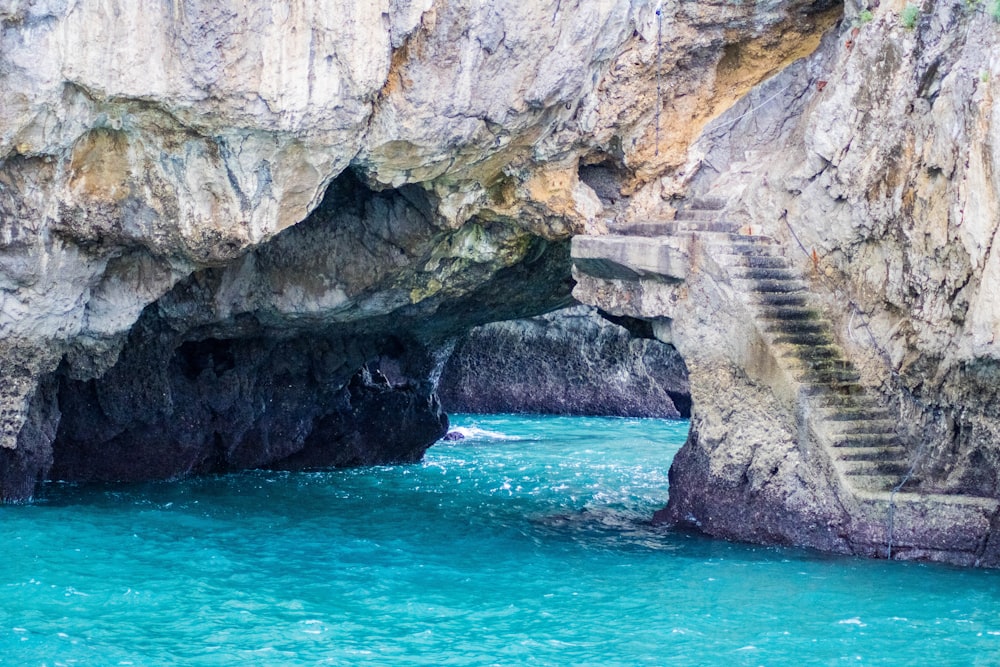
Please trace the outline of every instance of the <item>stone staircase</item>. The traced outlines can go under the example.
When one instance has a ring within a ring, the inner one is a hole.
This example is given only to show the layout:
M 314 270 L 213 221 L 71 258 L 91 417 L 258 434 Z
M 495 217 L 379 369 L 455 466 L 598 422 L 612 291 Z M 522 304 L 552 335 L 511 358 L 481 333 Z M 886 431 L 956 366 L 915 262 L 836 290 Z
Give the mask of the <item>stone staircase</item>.
M 891 502 L 911 500 L 920 480 L 912 475 L 912 462 L 896 431 L 896 420 L 883 405 L 860 384 L 860 376 L 835 339 L 833 326 L 811 302 L 807 281 L 781 252 L 781 246 L 773 239 L 719 218 L 724 201 L 697 200 L 679 212 L 673 221 L 645 222 L 621 227 L 617 233 L 636 236 L 696 236 L 706 243 L 708 252 L 725 271 L 733 287 L 754 318 L 756 327 L 789 378 L 796 384 L 799 400 L 815 438 L 821 443 L 845 487 L 861 500 Z M 955 496 L 945 497 L 964 502 Z
M 733 234 L 730 242 L 723 241 L 713 244 L 716 260 L 725 267 L 733 284 L 754 315 L 758 330 L 779 359 L 785 371 L 798 385 L 800 404 L 811 417 L 810 425 L 843 480 L 852 491 L 885 492 L 912 486 L 918 481 L 910 477 L 910 462 L 897 434 L 892 416 L 859 382 L 861 377 L 835 341 L 832 324 L 809 301 L 807 284 L 780 251 L 780 247 L 768 237 Z
M 836 339 L 834 327 L 819 307 L 804 273 L 784 256 L 779 241 L 723 219 L 724 202 L 705 199 L 695 201 L 669 221 L 647 221 L 612 227 L 610 235 L 574 237 L 572 252 L 581 301 L 651 321 L 658 336 L 671 337 L 674 326 L 684 326 L 688 344 L 693 330 L 720 316 L 741 318 L 740 327 L 752 326 L 765 349 L 755 382 L 770 383 L 775 395 L 791 399 L 801 445 L 809 455 L 802 460 L 821 467 L 836 496 L 822 499 L 835 521 L 828 525 L 850 543 L 851 552 L 868 556 L 920 558 L 967 564 L 1000 562 L 1000 503 L 994 498 L 922 492 L 921 481 L 913 473 L 917 452 L 899 438 L 897 418 L 877 395 L 861 384 L 859 374 Z M 754 538 L 773 529 L 766 510 L 744 525 L 726 524 L 721 532 Z M 730 294 L 726 308 L 736 306 L 736 312 L 716 311 L 717 303 L 698 301 L 704 291 L 721 288 Z M 829 544 L 826 532 L 804 537 L 802 543 Z M 797 511 L 795 501 L 768 511 Z M 810 514 L 800 517 L 806 526 L 817 518 Z M 752 355 L 760 353 L 754 340 Z

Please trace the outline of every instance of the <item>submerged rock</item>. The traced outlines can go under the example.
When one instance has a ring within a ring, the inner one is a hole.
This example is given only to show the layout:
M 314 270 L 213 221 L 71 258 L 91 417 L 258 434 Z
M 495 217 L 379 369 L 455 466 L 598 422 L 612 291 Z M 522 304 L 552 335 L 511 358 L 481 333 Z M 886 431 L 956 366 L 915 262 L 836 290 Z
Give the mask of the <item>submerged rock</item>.
M 673 348 L 650 337 L 639 337 L 600 316 L 595 309 L 583 306 L 575 307 L 524 320 L 488 324 L 472 330 L 458 345 L 446 364 L 439 383 L 439 394 L 445 409 L 456 412 L 565 414 L 679 418 L 690 416 L 690 400 L 686 370 L 683 361 Z

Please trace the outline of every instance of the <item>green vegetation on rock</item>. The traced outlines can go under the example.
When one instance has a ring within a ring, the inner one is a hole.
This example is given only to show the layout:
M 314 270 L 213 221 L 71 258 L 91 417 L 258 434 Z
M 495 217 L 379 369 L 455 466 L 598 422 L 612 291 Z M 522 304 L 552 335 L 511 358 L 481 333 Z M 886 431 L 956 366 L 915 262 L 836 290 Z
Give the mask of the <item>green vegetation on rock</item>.
M 914 29 L 919 18 L 921 11 L 919 7 L 909 3 L 903 10 L 900 15 L 900 20 L 901 24 L 905 29 L 910 30 Z

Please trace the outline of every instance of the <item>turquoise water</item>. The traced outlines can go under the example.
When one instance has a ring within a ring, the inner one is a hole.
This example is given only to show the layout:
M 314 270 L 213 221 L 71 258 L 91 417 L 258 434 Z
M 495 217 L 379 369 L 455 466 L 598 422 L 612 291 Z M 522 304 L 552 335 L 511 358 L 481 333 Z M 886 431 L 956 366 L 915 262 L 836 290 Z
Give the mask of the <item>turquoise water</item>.
M 466 440 L 436 445 L 420 465 L 301 474 L 257 472 L 179 482 L 96 488 L 50 485 L 37 505 L 0 507 L 0 539 L 5 548 L 0 567 L 0 665 L 1000 665 L 1000 572 L 828 557 L 805 551 L 736 545 L 652 528 L 645 521 L 666 500 L 668 462 L 685 437 L 687 422 L 584 418 L 460 416 L 452 421 L 470 434 Z

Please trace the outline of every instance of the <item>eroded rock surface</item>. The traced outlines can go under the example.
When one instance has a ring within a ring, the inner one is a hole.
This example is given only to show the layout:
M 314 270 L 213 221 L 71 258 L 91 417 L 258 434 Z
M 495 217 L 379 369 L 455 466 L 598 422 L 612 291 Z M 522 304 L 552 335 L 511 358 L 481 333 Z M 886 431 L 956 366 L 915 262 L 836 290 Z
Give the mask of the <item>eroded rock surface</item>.
M 716 201 L 747 236 L 769 234 L 808 284 L 865 393 L 895 416 L 915 488 L 897 522 L 907 556 L 998 563 L 1000 514 L 978 511 L 1000 496 L 998 256 L 993 247 L 1000 216 L 999 26 L 984 3 L 955 0 L 924 5 L 911 25 L 901 19 L 904 2 L 629 2 L 480 4 L 445 0 L 322 1 L 286 3 L 0 0 L 0 466 L 0 497 L 24 500 L 42 479 L 137 479 L 253 466 L 290 468 L 413 460 L 446 426 L 432 390 L 452 341 L 476 324 L 538 315 L 570 304 L 570 236 L 645 229 L 697 198 Z M 848 492 L 811 445 L 824 440 L 823 422 L 802 414 L 781 359 L 698 242 L 673 259 L 652 241 L 631 269 L 590 257 L 588 298 L 615 314 L 649 319 L 658 337 L 677 343 L 691 372 L 693 434 L 672 469 L 671 518 L 731 538 L 795 543 L 875 555 L 888 541 L 883 506 Z M 933 493 L 987 500 L 942 513 L 921 500 Z
M 900 414 L 924 489 L 996 497 L 1000 494 L 1000 422 L 996 411 L 1000 350 L 996 342 L 995 235 L 1000 222 L 1000 174 L 996 171 L 1000 118 L 997 104 L 1000 26 L 983 3 L 954 3 L 923 7 L 911 29 L 902 23 L 902 3 L 885 3 L 874 9 L 872 22 L 847 24 L 809 61 L 791 69 L 758 93 L 758 100 L 778 95 L 775 105 L 758 114 L 754 128 L 744 119 L 707 131 L 698 150 L 713 164 L 730 164 L 720 178 L 704 171 L 702 185 L 720 196 L 740 195 L 731 212 L 755 228 L 783 238 L 798 263 L 814 275 L 814 290 L 826 295 L 829 314 L 837 325 L 841 344 L 850 349 L 867 385 L 876 388 Z M 794 114 L 800 119 L 791 125 L 784 119 Z M 862 8 L 849 5 L 849 17 Z M 734 165 L 738 155 L 752 158 Z
M 660 207 L 660 173 L 683 170 L 689 145 L 704 126 L 754 85 L 813 48 L 842 10 L 827 0 L 755 3 L 678 3 L 657 16 L 658 2 L 611 0 L 570 6 L 563 2 L 479 4 L 445 0 L 246 2 L 5 1 L 0 3 L 0 336 L 0 453 L 4 460 L 1 495 L 8 500 L 29 497 L 36 482 L 52 474 L 70 478 L 130 478 L 128 460 L 155 476 L 245 466 L 342 459 L 290 451 L 316 433 L 348 434 L 359 419 L 349 381 L 379 364 L 419 423 L 439 418 L 427 387 L 450 340 L 473 325 L 543 313 L 569 303 L 568 239 L 574 233 L 601 231 L 611 215 Z M 598 194 L 580 176 L 582 167 L 603 169 L 613 181 Z M 410 454 L 393 447 L 388 460 L 413 458 L 433 429 L 420 428 Z M 345 351 L 341 361 L 316 356 L 327 348 Z
M 712 190 L 713 196 L 732 199 L 730 214 L 757 230 L 777 236 L 791 249 L 788 255 L 813 276 L 813 289 L 824 294 L 842 344 L 849 348 L 868 385 L 875 387 L 901 412 L 911 442 L 920 448 L 919 473 L 929 489 L 999 495 L 1000 444 L 996 407 L 998 349 L 994 332 L 1000 321 L 996 307 L 994 238 L 1000 222 L 1000 176 L 996 169 L 1000 120 L 996 99 L 1000 26 L 985 3 L 945 2 L 922 8 L 909 29 L 901 19 L 902 3 L 880 3 L 869 22 L 859 20 L 860 5 L 848 4 L 848 19 L 819 52 L 762 87 L 707 130 L 691 153 L 704 163 L 690 183 L 694 192 Z
M 711 268 L 716 259 L 699 240 L 676 260 L 687 268 L 670 293 L 637 268 L 629 277 L 587 268 L 598 282 L 577 290 L 578 298 L 614 312 L 663 320 L 660 333 L 671 332 L 689 367 L 694 402 L 692 436 L 676 460 L 671 475 L 671 503 L 662 516 L 721 536 L 754 541 L 782 541 L 884 557 L 894 545 L 896 556 L 996 566 L 999 541 L 996 390 L 997 348 L 991 332 L 998 322 L 991 278 L 995 232 L 1000 222 L 996 102 L 1000 26 L 983 3 L 946 2 L 922 7 L 912 27 L 902 21 L 903 2 L 867 6 L 849 2 L 845 20 L 812 56 L 794 64 L 753 91 L 708 126 L 690 149 L 688 167 L 663 183 L 682 195 L 675 203 L 680 220 L 670 233 L 709 227 L 716 219 L 734 222 L 743 234 L 771 236 L 819 304 L 819 317 L 830 322 L 837 348 L 849 359 L 861 393 L 892 417 L 894 448 L 905 450 L 905 465 L 889 462 L 902 485 L 892 522 L 889 497 L 846 493 L 830 484 L 835 471 L 811 454 L 825 423 L 804 411 L 811 403 L 788 391 L 788 382 L 773 372 L 787 362 L 765 344 L 766 325 L 751 330 L 727 321 L 738 346 L 706 360 L 692 342 L 720 323 L 704 318 L 716 305 L 723 313 L 741 313 L 732 297 L 740 292 Z M 774 416 L 773 423 L 752 425 L 741 405 L 750 401 Z M 712 216 L 684 209 L 698 200 L 713 202 Z M 873 434 L 858 432 L 845 435 L 858 443 Z M 686 312 L 697 288 L 702 304 Z

